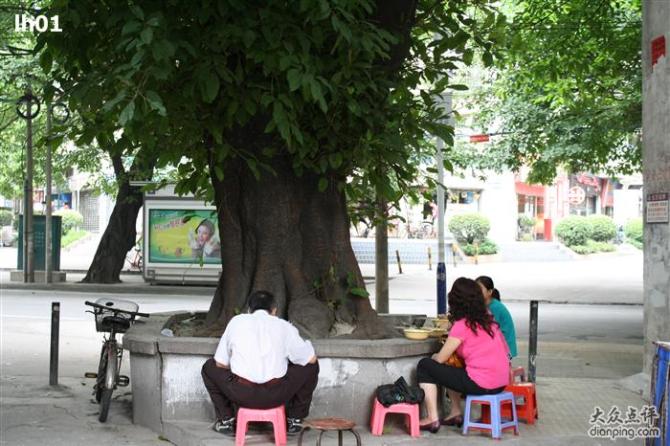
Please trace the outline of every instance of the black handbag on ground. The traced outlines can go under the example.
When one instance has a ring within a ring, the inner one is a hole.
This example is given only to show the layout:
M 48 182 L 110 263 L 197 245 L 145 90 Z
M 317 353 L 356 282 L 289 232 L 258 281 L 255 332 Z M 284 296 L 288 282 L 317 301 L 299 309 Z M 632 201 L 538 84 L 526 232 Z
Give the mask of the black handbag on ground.
M 404 403 L 417 404 L 422 402 L 424 398 L 424 390 L 417 386 L 410 386 L 402 376 L 395 383 L 382 385 L 378 386 L 376 390 L 376 398 L 385 408 L 397 403 Z

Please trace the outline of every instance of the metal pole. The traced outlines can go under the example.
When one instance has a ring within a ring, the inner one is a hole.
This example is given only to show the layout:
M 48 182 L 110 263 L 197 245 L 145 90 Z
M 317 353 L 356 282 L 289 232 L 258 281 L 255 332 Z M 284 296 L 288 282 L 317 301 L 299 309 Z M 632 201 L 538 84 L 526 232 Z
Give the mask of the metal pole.
M 50 361 L 50 370 L 49 383 L 52 387 L 58 385 L 58 368 L 59 346 L 59 333 L 60 311 L 60 302 L 52 302 L 51 323 L 51 338 Z
M 534 300 L 530 301 L 530 317 L 529 334 L 528 377 L 529 382 L 535 382 L 536 376 L 536 366 L 537 344 L 538 320 L 538 312 L 539 302 Z
M 26 206 L 24 214 L 24 226 L 25 242 L 24 247 L 25 251 L 24 260 L 25 258 L 24 282 L 29 283 L 34 283 L 34 245 L 33 222 L 33 173 L 34 169 L 33 162 L 32 131 L 32 94 L 32 90 L 28 86 L 27 93 L 29 98 L 27 102 L 27 131 L 26 154 L 26 177 L 25 186 Z
M 386 201 L 380 197 L 377 201 L 379 222 L 376 226 L 375 235 L 375 305 L 377 313 L 389 313 L 389 295 L 388 272 L 388 237 L 386 219 Z
M 429 270 L 432 270 L 432 257 L 431 246 L 427 247 L 428 263 Z
M 437 276 L 437 315 L 446 314 L 447 310 L 446 293 L 446 283 L 445 246 L 445 213 L 444 204 L 445 191 L 443 186 L 444 182 L 444 169 L 443 156 L 444 142 L 441 138 L 437 138 L 437 143 L 436 160 L 438 172 L 437 200 L 438 214 L 438 253 Z M 445 99 L 445 110 L 448 115 L 451 115 L 451 95 L 447 95 Z
M 397 250 L 395 251 L 396 255 L 398 270 L 399 274 L 403 274 L 402 269 L 401 259 L 400 257 L 399 250 Z
M 51 144 L 52 116 L 53 110 L 50 102 L 47 106 L 46 127 L 47 139 L 45 175 L 46 173 L 45 204 L 46 208 L 45 217 L 45 283 L 52 283 L 52 212 L 51 203 L 52 181 L 52 151 Z

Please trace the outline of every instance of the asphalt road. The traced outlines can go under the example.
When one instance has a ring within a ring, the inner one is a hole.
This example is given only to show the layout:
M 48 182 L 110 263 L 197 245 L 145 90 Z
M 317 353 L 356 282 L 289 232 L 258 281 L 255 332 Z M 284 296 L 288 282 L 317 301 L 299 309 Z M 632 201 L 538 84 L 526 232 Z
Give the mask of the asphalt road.
M 560 303 L 626 304 L 643 305 L 643 255 L 639 252 L 626 255 L 600 255 L 583 260 L 548 262 L 501 262 L 495 263 L 446 265 L 447 273 L 447 290 L 456 278 L 462 276 L 473 278 L 483 275 L 491 276 L 505 301 L 543 300 Z M 431 272 L 426 265 L 403 265 L 403 274 L 398 274 L 397 265 L 389 265 L 391 280 L 389 284 L 390 294 L 394 299 L 415 300 L 434 300 L 436 293 L 436 277 L 435 264 Z M 364 275 L 374 277 L 375 265 L 360 265 Z M 374 293 L 374 284 L 369 283 L 368 290 Z
M 49 363 L 51 301 L 61 302 L 60 348 L 60 376 L 81 377 L 84 372 L 96 369 L 102 335 L 96 332 L 92 315 L 85 312 L 84 301 L 105 296 L 86 293 L 3 290 L 0 297 L 1 328 L 0 335 L 0 366 L 2 375 L 48 375 Z M 548 356 L 564 357 L 582 352 L 574 358 L 575 364 L 587 363 L 592 352 L 620 352 L 628 355 L 630 366 L 614 374 L 622 376 L 634 373 L 641 368 L 642 323 L 642 306 L 594 305 L 571 305 L 541 304 L 539 312 L 539 333 L 540 349 Z M 124 295 L 123 298 L 137 302 L 143 312 L 158 312 L 179 310 L 206 311 L 209 306 L 209 298 L 205 297 L 165 295 Z M 508 303 L 509 308 L 516 322 L 521 356 L 525 355 L 528 335 L 528 303 Z M 414 313 L 424 313 L 423 309 L 434 308 L 434 303 L 429 301 L 392 300 L 391 304 L 392 310 L 410 310 Z M 601 368 L 588 373 L 593 375 L 609 368 L 603 363 Z M 554 370 L 558 376 L 564 376 L 565 370 Z

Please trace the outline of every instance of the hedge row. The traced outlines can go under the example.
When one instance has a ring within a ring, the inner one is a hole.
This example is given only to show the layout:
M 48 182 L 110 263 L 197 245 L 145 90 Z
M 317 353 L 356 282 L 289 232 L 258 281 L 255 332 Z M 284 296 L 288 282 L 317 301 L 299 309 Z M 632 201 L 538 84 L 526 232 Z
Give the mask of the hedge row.
M 449 230 L 454 236 L 464 252 L 467 256 L 496 254 L 498 250 L 497 245 L 486 237 L 490 229 L 490 221 L 484 216 L 477 213 L 471 213 L 454 216 L 451 219 L 448 226 Z
M 556 230 L 557 235 L 565 245 L 570 247 L 577 246 L 585 246 L 589 240 L 597 242 L 611 242 L 616 236 L 616 226 L 611 218 L 603 215 L 594 215 L 589 217 L 575 216 L 571 216 L 564 219 L 557 225 Z

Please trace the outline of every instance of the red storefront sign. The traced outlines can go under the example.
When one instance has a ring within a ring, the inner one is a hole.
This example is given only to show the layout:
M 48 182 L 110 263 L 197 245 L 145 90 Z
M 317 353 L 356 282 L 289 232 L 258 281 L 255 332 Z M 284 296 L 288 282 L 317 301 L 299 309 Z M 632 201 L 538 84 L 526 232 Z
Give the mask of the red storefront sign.
M 652 68 L 656 64 L 658 60 L 661 57 L 666 55 L 666 45 L 665 36 L 661 36 L 656 38 L 651 41 L 651 60 Z
M 490 138 L 488 134 L 478 134 L 476 135 L 470 135 L 469 140 L 472 143 L 489 142 Z
M 581 174 L 576 177 L 577 182 L 578 182 L 585 185 L 594 187 L 598 190 L 600 185 L 598 178 L 594 176 L 586 174 Z

